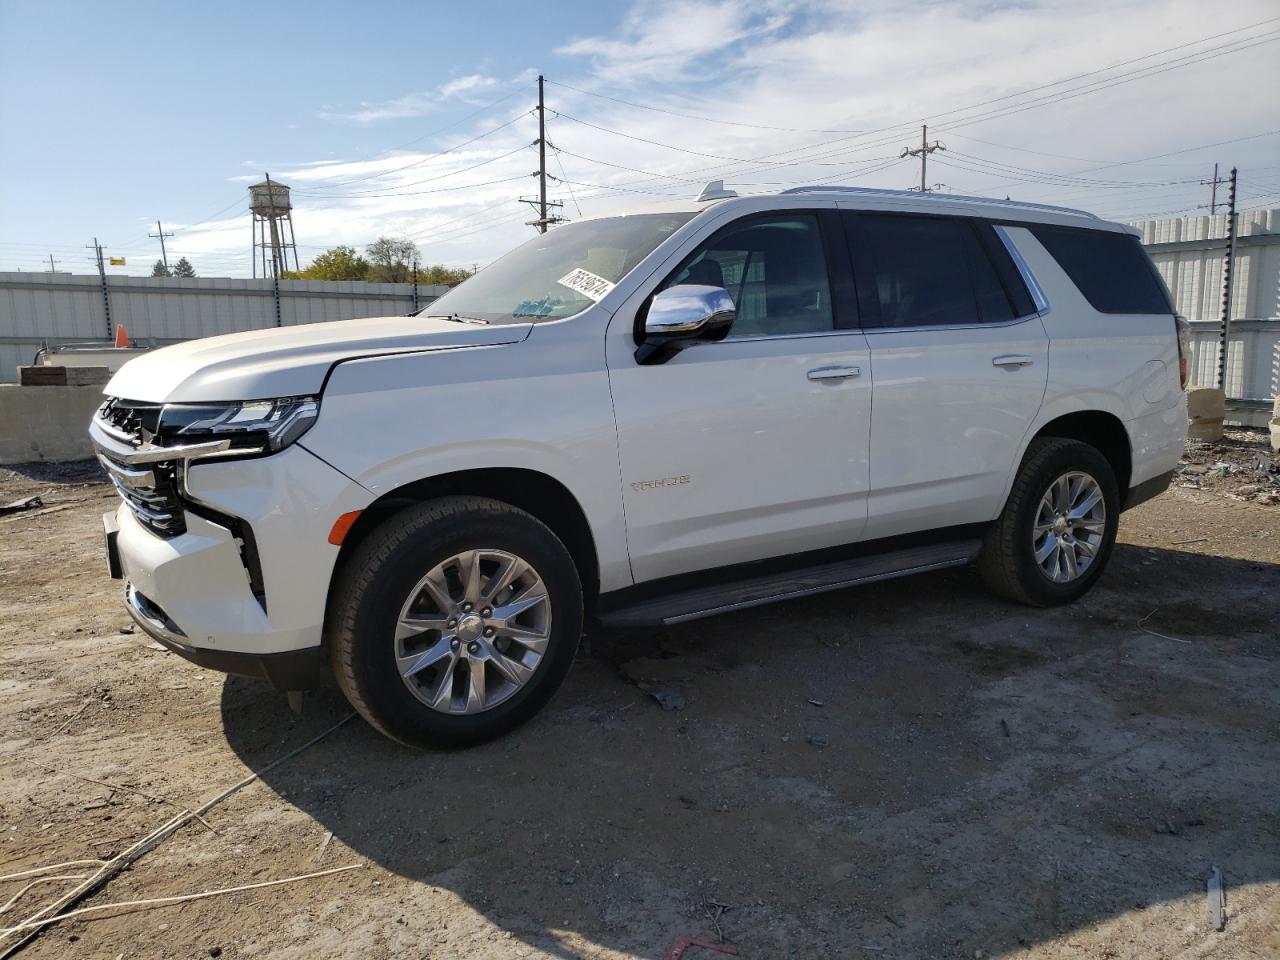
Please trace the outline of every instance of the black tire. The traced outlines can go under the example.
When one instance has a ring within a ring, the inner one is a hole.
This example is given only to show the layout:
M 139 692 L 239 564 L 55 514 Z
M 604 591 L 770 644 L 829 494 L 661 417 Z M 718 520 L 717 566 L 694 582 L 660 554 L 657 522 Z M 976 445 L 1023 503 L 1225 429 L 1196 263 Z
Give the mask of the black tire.
M 1030 606 L 1051 606 L 1074 601 L 1088 591 L 1103 571 L 1110 557 L 1115 540 L 1120 510 L 1118 485 L 1110 464 L 1097 449 L 1083 442 L 1064 438 L 1044 437 L 1033 440 L 1026 453 L 1003 511 L 986 533 L 977 565 L 980 574 L 989 588 L 1002 597 Z M 1067 582 L 1054 582 L 1035 560 L 1032 533 L 1042 498 L 1057 478 L 1074 470 L 1086 473 L 1096 481 L 1102 493 L 1105 507 L 1105 525 L 1096 554 L 1082 574 Z
M 326 625 L 326 636 L 335 677 L 349 702 L 374 728 L 405 745 L 455 747 L 480 743 L 510 731 L 528 719 L 548 701 L 570 670 L 582 631 L 583 601 L 579 576 L 569 551 L 548 527 L 528 513 L 497 500 L 456 495 L 412 506 L 382 521 L 347 560 L 335 584 Z M 396 666 L 394 636 L 401 609 L 416 585 L 431 569 L 455 555 L 472 549 L 503 550 L 523 559 L 536 568 L 550 599 L 551 620 L 547 648 L 531 677 L 507 699 L 477 714 L 450 714 L 432 708 L 411 693 Z

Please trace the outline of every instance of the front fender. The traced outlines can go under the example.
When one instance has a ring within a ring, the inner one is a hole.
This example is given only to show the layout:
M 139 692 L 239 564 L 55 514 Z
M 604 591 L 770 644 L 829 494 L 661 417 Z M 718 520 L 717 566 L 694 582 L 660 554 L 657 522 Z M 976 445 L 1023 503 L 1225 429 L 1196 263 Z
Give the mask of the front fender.
M 449 358 L 427 355 L 387 356 L 343 363 L 333 371 L 322 399 L 320 418 L 300 443 L 377 496 L 418 481 L 453 472 L 489 468 L 526 469 L 550 476 L 576 498 L 591 528 L 599 557 L 601 589 L 614 589 L 631 584 L 621 503 L 617 443 L 607 377 L 602 367 L 598 341 L 594 353 L 577 337 L 535 335 L 520 345 L 452 351 Z

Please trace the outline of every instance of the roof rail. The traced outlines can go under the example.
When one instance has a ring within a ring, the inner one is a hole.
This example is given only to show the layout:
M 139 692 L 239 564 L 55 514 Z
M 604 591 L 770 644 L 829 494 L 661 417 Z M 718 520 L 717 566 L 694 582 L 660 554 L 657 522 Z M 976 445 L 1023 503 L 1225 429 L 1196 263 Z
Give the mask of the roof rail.
M 1016 209 L 1037 210 L 1071 215 L 1097 220 L 1097 215 L 1083 210 L 1061 206 L 1023 201 L 1003 200 L 995 198 L 947 194 L 923 193 L 911 191 L 845 186 L 809 185 L 782 190 L 782 194 L 792 194 L 828 192 L 899 198 L 908 197 L 936 197 L 938 202 L 979 203 Z

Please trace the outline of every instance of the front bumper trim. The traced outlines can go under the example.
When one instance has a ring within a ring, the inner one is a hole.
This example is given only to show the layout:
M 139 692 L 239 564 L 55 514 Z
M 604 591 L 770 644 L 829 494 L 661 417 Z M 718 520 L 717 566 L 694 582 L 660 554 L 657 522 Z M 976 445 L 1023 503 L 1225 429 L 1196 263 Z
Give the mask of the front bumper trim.
M 281 691 L 303 690 L 323 685 L 331 676 L 323 646 L 317 646 L 269 654 L 253 654 L 192 646 L 181 629 L 130 584 L 126 589 L 126 608 L 131 617 L 146 634 L 172 652 L 201 667 L 229 674 L 265 680 Z

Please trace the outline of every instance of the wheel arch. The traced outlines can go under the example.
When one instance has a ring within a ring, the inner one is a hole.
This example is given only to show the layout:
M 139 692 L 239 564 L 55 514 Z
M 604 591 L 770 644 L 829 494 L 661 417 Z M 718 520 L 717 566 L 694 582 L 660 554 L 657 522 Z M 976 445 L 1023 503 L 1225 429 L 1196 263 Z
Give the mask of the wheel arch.
M 409 506 L 445 496 L 464 495 L 487 497 L 524 510 L 545 524 L 565 545 L 573 559 L 582 585 L 584 599 L 590 608 L 599 594 L 600 564 L 594 536 L 585 512 L 575 496 L 563 483 L 547 474 L 527 468 L 490 467 L 452 471 L 408 482 L 381 495 L 364 509 L 343 539 L 330 581 L 330 596 L 341 571 L 360 545 L 381 522 Z
M 1116 479 L 1120 497 L 1122 502 L 1129 490 L 1133 466 L 1132 443 L 1130 436 L 1122 420 L 1110 412 L 1093 409 L 1073 412 L 1061 415 L 1043 424 L 1027 441 L 1027 447 L 1035 439 L 1043 437 L 1058 437 L 1080 441 L 1093 447 L 1101 453 L 1111 466 Z M 1027 452 L 1024 446 L 1023 459 Z

